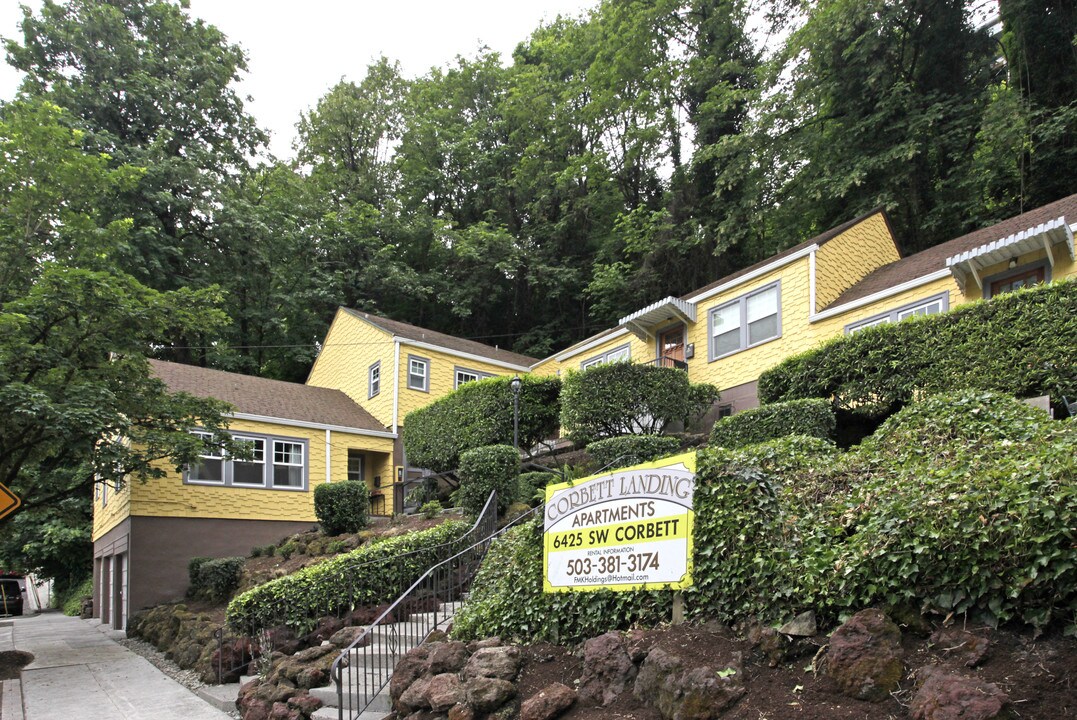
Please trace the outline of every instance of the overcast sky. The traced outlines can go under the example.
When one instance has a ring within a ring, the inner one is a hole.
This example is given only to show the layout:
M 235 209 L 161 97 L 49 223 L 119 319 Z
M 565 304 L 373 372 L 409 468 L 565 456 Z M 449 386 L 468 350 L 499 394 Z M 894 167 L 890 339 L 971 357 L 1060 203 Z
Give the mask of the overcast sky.
M 254 98 L 249 108 L 262 126 L 271 132 L 271 151 L 279 157 L 291 157 L 294 126 L 301 111 L 309 109 L 340 78 L 360 81 L 369 62 L 382 54 L 401 63 L 405 76 L 419 76 L 433 66 L 449 63 L 458 55 L 473 56 L 483 44 L 506 56 L 542 22 L 553 20 L 559 14 L 575 16 L 597 5 L 597 0 L 366 0 L 191 0 L 191 13 L 220 28 L 232 41 L 241 44 L 249 58 L 249 72 L 239 91 Z M 17 27 L 22 15 L 17 0 L 0 0 L 0 37 L 21 37 Z M 0 67 L 0 99 L 14 97 L 20 75 L 4 63 Z M 37 10 L 41 0 L 27 0 L 23 3 Z

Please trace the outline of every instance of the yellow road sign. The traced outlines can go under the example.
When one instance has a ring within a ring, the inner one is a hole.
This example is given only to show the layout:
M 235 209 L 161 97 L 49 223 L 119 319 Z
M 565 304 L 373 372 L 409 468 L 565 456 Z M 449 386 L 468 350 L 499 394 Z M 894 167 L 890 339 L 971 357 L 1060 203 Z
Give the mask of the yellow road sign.
M 21 500 L 2 484 L 0 484 L 0 519 L 3 519 L 18 509 L 21 505 Z

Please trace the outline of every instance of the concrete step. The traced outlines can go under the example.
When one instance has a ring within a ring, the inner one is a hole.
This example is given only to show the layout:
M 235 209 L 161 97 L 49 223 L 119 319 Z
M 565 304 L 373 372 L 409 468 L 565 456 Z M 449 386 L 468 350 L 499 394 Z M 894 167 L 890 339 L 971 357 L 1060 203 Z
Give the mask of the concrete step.
M 230 683 L 221 685 L 204 685 L 196 690 L 195 694 L 216 708 L 227 712 L 236 710 L 236 702 L 241 683 Z
M 316 711 L 312 716 L 312 720 L 339 720 L 338 709 L 334 707 L 323 707 Z M 388 713 L 379 711 L 367 711 L 359 714 L 355 720 L 384 720 Z M 344 720 L 353 720 L 346 715 Z
M 339 699 L 337 695 L 335 686 L 331 685 L 326 687 L 312 688 L 309 692 L 311 696 L 321 700 L 324 706 L 334 708 L 338 706 Z M 385 713 L 390 712 L 391 706 L 388 685 L 384 690 L 373 698 L 367 710 Z M 363 699 L 362 693 L 354 693 L 350 699 L 346 693 L 343 701 L 345 708 L 358 706 Z

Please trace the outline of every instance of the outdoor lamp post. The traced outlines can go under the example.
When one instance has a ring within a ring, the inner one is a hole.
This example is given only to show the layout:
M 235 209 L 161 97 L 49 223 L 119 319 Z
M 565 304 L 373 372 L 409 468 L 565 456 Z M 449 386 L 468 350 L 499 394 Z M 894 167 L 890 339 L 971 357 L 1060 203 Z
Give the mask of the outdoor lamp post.
M 522 381 L 517 374 L 509 383 L 513 396 L 513 446 L 518 452 L 518 434 L 519 412 L 519 398 L 522 385 Z

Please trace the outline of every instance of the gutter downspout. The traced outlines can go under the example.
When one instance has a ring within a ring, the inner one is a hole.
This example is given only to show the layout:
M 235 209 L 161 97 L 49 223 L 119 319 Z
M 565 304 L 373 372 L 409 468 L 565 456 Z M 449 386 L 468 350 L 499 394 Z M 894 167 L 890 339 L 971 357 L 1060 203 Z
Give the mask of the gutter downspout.
M 399 400 L 400 378 L 400 343 L 399 339 L 394 337 L 394 360 L 393 364 L 394 370 L 393 401 L 392 430 L 394 434 L 399 432 Z
M 332 482 L 331 477 L 331 431 L 327 428 L 325 431 L 325 481 L 327 484 Z

